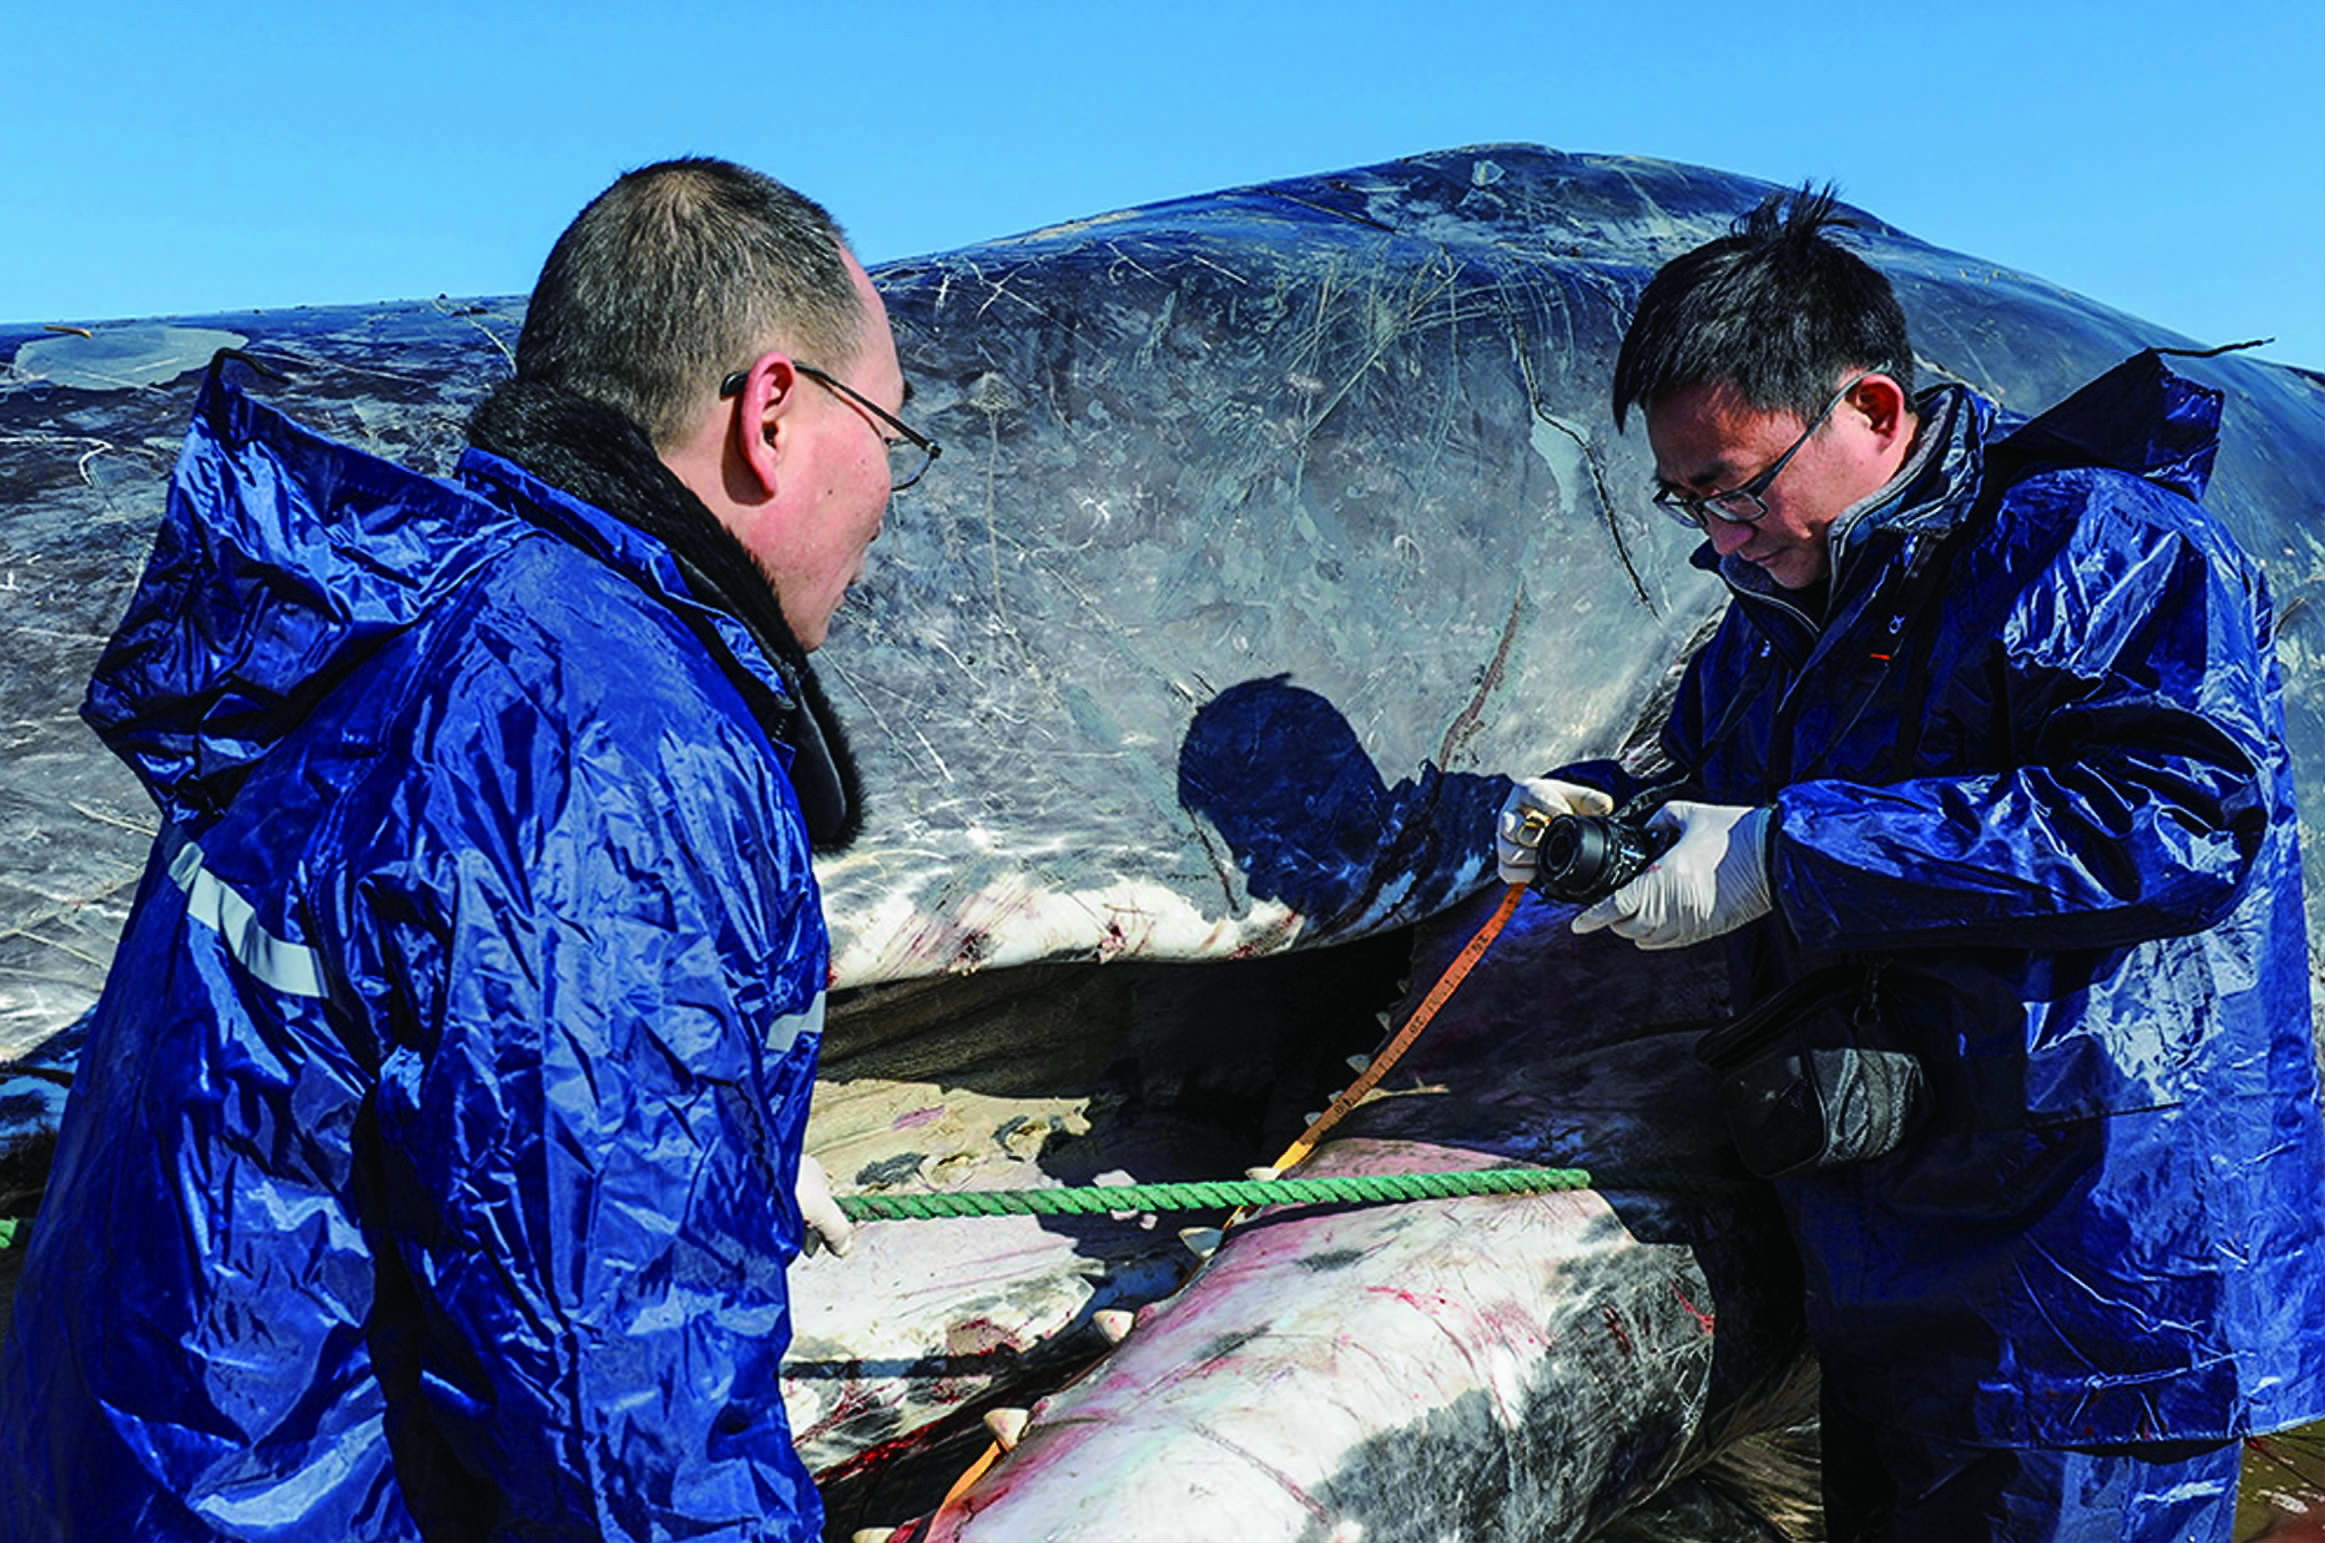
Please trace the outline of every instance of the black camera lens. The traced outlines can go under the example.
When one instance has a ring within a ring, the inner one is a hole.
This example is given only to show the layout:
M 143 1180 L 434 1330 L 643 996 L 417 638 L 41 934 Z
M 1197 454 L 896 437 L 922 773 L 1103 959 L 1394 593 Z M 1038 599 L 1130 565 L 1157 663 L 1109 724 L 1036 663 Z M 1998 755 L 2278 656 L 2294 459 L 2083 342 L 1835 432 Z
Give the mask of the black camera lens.
M 1591 904 L 1626 885 L 1672 845 L 1677 837 L 1677 829 L 1650 827 L 1644 817 L 1565 815 L 1551 818 L 1539 843 L 1537 872 L 1532 888 L 1549 899 L 1582 904 Z
M 1595 889 L 1619 843 L 1612 838 L 1610 821 L 1598 817 L 1568 817 L 1553 819 L 1545 831 L 1538 851 L 1543 874 L 1554 875 L 1560 888 Z

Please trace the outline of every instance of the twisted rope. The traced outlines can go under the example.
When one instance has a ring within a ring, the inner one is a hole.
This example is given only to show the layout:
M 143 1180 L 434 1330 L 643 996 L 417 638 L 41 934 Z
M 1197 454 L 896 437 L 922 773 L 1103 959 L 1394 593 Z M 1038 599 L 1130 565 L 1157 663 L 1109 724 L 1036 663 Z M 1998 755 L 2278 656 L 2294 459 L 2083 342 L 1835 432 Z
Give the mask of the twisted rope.
M 852 1220 L 930 1219 L 1006 1215 L 1066 1215 L 1218 1209 L 1288 1203 L 1380 1203 L 1487 1194 L 1510 1194 L 1576 1190 L 1593 1187 L 1590 1173 L 1580 1169 L 1507 1168 L 1470 1171 L 1163 1183 L 1040 1189 L 881 1195 L 859 1194 L 838 1197 L 839 1207 Z
M 1554 1168 L 1496 1168 L 1449 1172 L 1335 1176 L 889 1195 L 862 1194 L 838 1196 L 839 1207 L 851 1220 L 915 1220 L 1012 1215 L 1082 1215 L 1127 1212 L 1160 1212 L 1310 1203 L 1376 1204 L 1453 1197 L 1576 1191 L 1589 1189 L 1718 1192 L 1730 1186 L 1716 1177 L 1675 1171 L 1600 1172 Z

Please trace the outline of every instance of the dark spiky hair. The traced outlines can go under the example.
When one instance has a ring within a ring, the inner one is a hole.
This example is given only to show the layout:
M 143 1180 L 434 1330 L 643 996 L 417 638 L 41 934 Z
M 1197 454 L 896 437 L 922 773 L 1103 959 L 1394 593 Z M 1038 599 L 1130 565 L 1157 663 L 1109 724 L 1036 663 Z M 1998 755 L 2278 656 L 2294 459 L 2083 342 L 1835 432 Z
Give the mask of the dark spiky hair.
M 1821 232 L 1854 223 L 1836 212 L 1836 190 L 1805 185 L 1797 190 L 1770 194 L 1729 233 L 1670 261 L 1650 279 L 1624 337 L 1613 378 L 1613 410 L 1619 430 L 1631 405 L 1647 408 L 1673 391 L 1705 382 L 1725 382 L 1758 411 L 1792 411 L 1806 423 L 1820 413 L 1847 371 L 1872 369 L 1892 377 L 1910 398 L 1914 387 L 1912 353 L 1903 312 L 1886 278 Z
M 532 294 L 515 356 L 517 376 L 528 383 L 553 386 L 619 410 L 665 449 L 683 432 L 726 374 L 780 343 L 829 369 L 846 364 L 859 342 L 865 312 L 846 265 L 844 236 L 824 207 L 755 170 L 713 158 L 688 156 L 627 172 L 586 207 L 556 241 Z

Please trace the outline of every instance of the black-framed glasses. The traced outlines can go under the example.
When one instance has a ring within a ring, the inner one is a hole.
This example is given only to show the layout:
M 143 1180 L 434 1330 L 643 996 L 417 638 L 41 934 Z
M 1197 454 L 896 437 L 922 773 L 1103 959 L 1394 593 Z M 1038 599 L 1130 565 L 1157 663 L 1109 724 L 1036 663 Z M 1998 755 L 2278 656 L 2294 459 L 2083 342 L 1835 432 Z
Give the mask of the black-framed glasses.
M 1731 524 L 1754 524 L 1767 514 L 1764 495 L 1784 468 L 1815 434 L 1870 371 L 1858 374 L 1839 390 L 1793 444 L 1765 470 L 1736 487 L 1699 498 L 1665 487 L 1654 494 L 1652 502 L 1680 523 L 1707 531 L 1713 518 Z
M 900 439 L 881 434 L 891 473 L 891 492 L 899 492 L 916 485 L 943 450 L 939 443 L 915 430 L 835 376 L 812 366 L 793 360 L 794 369 L 865 410 L 879 422 L 894 430 Z M 751 373 L 748 368 L 730 373 L 721 383 L 719 395 L 723 398 L 740 394 Z

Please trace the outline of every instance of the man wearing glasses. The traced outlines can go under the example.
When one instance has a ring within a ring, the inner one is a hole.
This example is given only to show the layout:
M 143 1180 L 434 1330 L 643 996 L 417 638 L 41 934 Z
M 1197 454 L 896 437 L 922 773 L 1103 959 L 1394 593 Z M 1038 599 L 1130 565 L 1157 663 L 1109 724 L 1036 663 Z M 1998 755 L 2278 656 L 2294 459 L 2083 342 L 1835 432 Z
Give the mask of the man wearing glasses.
M 1772 1051 L 1722 1088 L 1740 1155 L 1773 1183 L 1804 1265 L 1809 1326 L 1823 1365 L 1826 1522 L 1835 1540 L 2212 1539 L 2230 1535 L 2242 1437 L 2325 1416 L 2325 1174 L 2295 814 L 2266 587 L 2259 570 L 2197 503 L 2216 441 L 2219 398 L 2143 354 L 2009 436 L 1990 436 L 1992 405 L 1954 385 L 1915 394 L 1906 322 L 1885 278 L 1825 236 L 1832 199 L 1803 192 L 1663 268 L 1645 289 L 1615 366 L 1615 416 L 1643 407 L 1661 507 L 1706 536 L 1697 558 L 1734 592 L 1720 629 L 1690 663 L 1660 744 L 1671 766 L 1647 799 L 1677 843 L 1650 869 L 1573 920 L 1653 950 L 1723 938 L 1739 1010 L 1779 1002 Z M 1649 790 L 1625 767 L 1593 761 L 1518 786 L 1496 832 L 1505 879 L 1531 878 L 1546 817 L 1605 813 Z M 1843 981 L 1820 1008 L 1787 986 Z M 1777 1152 L 1771 1129 L 1812 1138 Z
M 819 1537 L 822 1509 L 785 1426 L 778 1363 L 791 1335 L 784 1271 L 812 1226 L 840 1247 L 847 1229 L 803 1146 L 830 954 L 809 852 L 845 842 L 862 818 L 845 742 L 807 664 L 878 533 L 891 493 L 917 481 L 939 448 L 899 420 L 906 393 L 881 300 L 822 208 L 744 167 L 691 159 L 621 177 L 559 239 L 534 290 L 510 380 L 476 414 L 457 486 L 434 481 L 319 438 L 212 374 L 145 580 L 91 687 L 86 714 L 153 791 L 165 828 L 87 1040 L 0 1373 L 0 1537 Z

